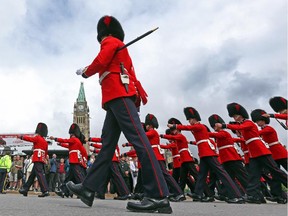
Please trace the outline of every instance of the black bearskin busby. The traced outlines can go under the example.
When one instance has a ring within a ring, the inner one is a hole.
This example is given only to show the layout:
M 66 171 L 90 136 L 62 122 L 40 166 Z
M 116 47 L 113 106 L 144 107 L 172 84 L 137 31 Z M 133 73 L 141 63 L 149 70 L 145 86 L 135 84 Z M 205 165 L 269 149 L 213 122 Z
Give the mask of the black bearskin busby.
M 181 125 L 182 124 L 178 119 L 174 118 L 170 118 L 168 121 L 168 124 L 180 124 Z
M 260 109 L 256 109 L 252 111 L 250 115 L 251 115 L 251 118 L 253 122 L 257 122 L 257 121 L 261 120 L 265 121 L 266 124 L 269 124 L 270 123 L 270 119 L 269 117 L 265 117 L 261 115 L 266 114 L 266 112 L 264 110 Z
M 80 134 L 79 140 L 80 140 L 82 144 L 86 144 L 86 139 L 85 141 L 86 137 L 85 136 L 81 131 Z
M 48 128 L 46 124 L 41 122 L 39 123 L 38 124 L 36 128 L 35 133 L 39 134 L 40 136 L 45 137 L 48 135 Z
M 225 124 L 224 120 L 218 115 L 216 114 L 211 115 L 208 119 L 209 123 L 212 128 L 214 128 L 215 124 L 218 123 Z
M 169 127 L 167 130 L 166 128 L 165 134 L 167 135 L 171 135 L 171 129 Z
M 239 104 L 234 102 L 227 105 L 227 107 L 228 113 L 230 117 L 233 117 L 233 115 L 241 115 L 243 118 L 248 119 L 249 119 L 249 116 L 245 108 Z
M 145 126 L 147 125 L 151 125 L 155 128 L 157 129 L 159 126 L 157 118 L 152 114 L 147 114 L 145 120 Z
M 123 42 L 124 40 L 124 35 L 125 37 L 124 31 L 120 23 L 115 17 L 111 16 L 105 15 L 98 21 L 97 28 L 97 34 L 98 32 L 97 39 L 99 43 L 100 43 L 103 37 L 110 35 L 111 35 L 116 38 L 117 38 Z
M 69 130 L 69 134 L 73 134 L 74 135 L 78 138 L 80 139 L 81 137 L 81 132 L 79 126 L 75 123 L 74 123 L 70 126 Z
M 198 112 L 195 108 L 191 107 L 187 107 L 185 108 L 184 109 L 184 113 L 185 115 L 187 120 L 191 119 L 189 118 L 194 118 L 198 120 L 196 121 L 201 121 L 201 118 Z
M 278 113 L 279 112 L 283 110 L 287 109 L 287 100 L 285 98 L 278 96 L 274 97 L 269 100 L 269 103 L 273 110 Z

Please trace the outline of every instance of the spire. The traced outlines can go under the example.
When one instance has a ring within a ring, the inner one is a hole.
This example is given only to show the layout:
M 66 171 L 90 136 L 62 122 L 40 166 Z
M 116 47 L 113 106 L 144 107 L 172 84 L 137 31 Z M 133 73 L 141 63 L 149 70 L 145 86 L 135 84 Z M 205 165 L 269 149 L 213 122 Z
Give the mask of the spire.
M 77 101 L 78 102 L 86 102 L 85 92 L 84 89 L 84 85 L 82 81 L 81 83 L 78 96 Z

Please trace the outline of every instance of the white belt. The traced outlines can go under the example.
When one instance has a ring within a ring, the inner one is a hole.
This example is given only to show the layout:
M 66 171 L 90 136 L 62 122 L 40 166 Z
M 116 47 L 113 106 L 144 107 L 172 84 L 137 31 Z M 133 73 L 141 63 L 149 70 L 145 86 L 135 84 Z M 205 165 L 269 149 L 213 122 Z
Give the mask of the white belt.
M 106 71 L 99 77 L 99 84 L 101 85 L 103 80 L 107 75 L 111 73 L 112 72 Z
M 45 153 L 45 151 L 41 149 L 34 149 L 33 152 L 35 151 L 39 152 L 37 154 L 38 157 L 41 157 L 41 152 L 44 153 Z
M 259 137 L 255 137 L 251 138 L 246 141 L 245 142 L 246 145 L 253 141 L 257 140 L 261 140 L 260 139 Z
M 70 153 L 69 154 L 73 153 L 77 153 L 77 156 L 79 160 L 81 158 L 81 154 L 79 150 L 72 150 L 68 152 Z
M 78 150 L 72 150 L 68 152 L 70 153 L 69 154 L 74 152 L 78 153 L 80 151 Z
M 196 145 L 198 145 L 204 142 L 208 142 L 210 140 L 207 139 L 203 139 L 205 140 L 201 140 L 197 142 L 196 141 Z
M 172 157 L 172 158 L 181 157 L 179 156 L 181 155 L 177 154 L 173 156 Z
M 182 148 L 184 149 L 180 149 L 179 152 L 180 153 L 185 150 L 189 151 L 188 150 L 188 148 Z
M 277 145 L 275 144 L 280 144 L 280 142 L 278 141 L 274 141 L 276 142 L 268 143 L 269 148 L 271 146 Z
M 210 148 L 214 151 L 215 150 L 215 146 L 213 145 L 209 139 L 204 139 L 199 141 L 195 144 L 198 145 L 202 143 L 207 142 Z
M 228 145 L 224 146 L 218 147 L 219 150 L 227 148 L 232 148 L 230 147 L 234 148 L 234 145 Z
M 158 148 L 158 145 L 151 145 L 152 148 Z
M 250 152 L 247 150 L 242 152 L 246 154 Z
M 34 149 L 33 152 L 36 151 L 40 152 L 38 151 L 43 152 L 45 153 L 45 151 L 41 149 Z

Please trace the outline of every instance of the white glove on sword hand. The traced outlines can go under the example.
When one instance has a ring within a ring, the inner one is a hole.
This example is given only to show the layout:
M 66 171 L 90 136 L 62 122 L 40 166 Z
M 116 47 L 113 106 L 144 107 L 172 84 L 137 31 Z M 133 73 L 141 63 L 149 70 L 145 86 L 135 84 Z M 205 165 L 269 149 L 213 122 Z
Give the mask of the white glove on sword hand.
M 81 68 L 76 71 L 77 76 L 78 75 L 81 75 L 85 72 L 87 68 L 85 67 L 83 68 Z

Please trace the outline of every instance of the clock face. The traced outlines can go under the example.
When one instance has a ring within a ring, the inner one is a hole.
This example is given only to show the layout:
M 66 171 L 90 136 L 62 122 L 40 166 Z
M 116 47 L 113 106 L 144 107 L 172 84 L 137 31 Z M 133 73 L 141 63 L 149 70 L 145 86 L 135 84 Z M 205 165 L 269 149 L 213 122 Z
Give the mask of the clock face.
M 80 110 L 84 110 L 84 105 L 79 105 L 78 108 Z

